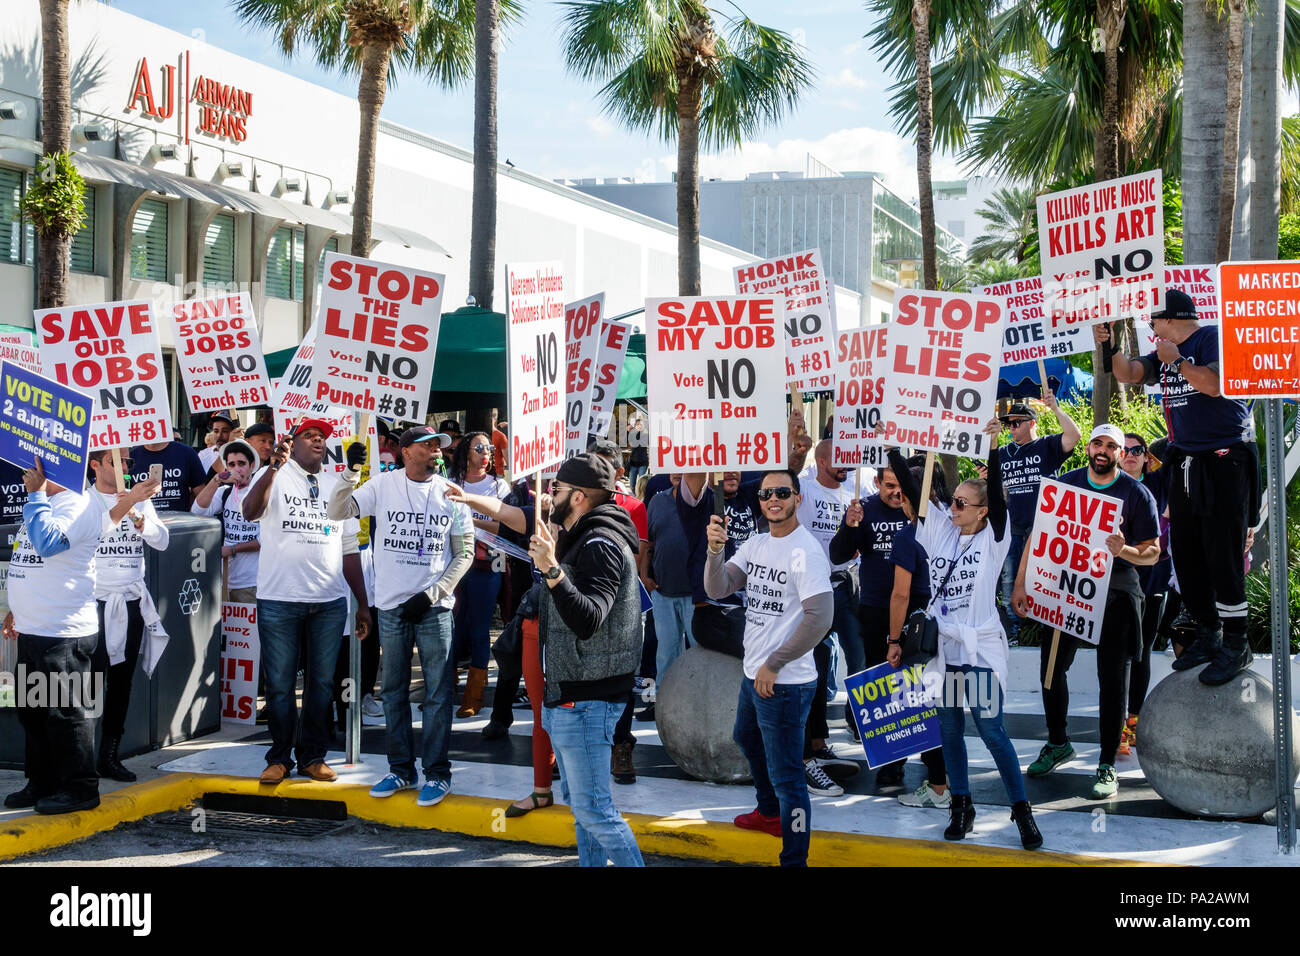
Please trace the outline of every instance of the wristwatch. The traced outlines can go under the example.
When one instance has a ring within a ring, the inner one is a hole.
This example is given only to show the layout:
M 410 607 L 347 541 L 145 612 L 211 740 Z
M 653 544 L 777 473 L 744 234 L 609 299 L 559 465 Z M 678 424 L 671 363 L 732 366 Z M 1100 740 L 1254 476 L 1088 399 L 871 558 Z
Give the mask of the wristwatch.
M 1180 355 L 1170 366 L 1176 371 L 1180 371 L 1181 365 L 1185 362 L 1195 365 L 1194 360 L 1189 357 L 1183 356 Z
M 545 572 L 544 577 L 548 580 L 556 580 L 562 575 L 562 570 L 560 566 L 556 565 L 546 572 Z

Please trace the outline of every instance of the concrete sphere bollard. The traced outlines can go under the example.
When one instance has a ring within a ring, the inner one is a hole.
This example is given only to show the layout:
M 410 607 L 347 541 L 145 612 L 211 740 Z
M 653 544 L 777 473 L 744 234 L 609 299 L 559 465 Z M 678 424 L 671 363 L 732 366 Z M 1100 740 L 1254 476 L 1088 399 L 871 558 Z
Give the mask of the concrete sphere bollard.
M 1247 670 L 1217 688 L 1199 682 L 1200 667 L 1169 675 L 1153 689 L 1142 705 L 1135 750 L 1146 780 L 1163 799 L 1184 812 L 1198 816 L 1244 818 L 1260 815 L 1276 805 L 1275 754 L 1273 718 L 1273 684 L 1258 674 Z M 1300 727 L 1292 712 L 1293 766 L 1300 766 Z
M 681 770 L 696 779 L 717 783 L 745 783 L 751 780 L 748 763 L 732 736 L 743 669 L 739 659 L 700 647 L 692 647 L 678 657 L 656 685 L 655 714 L 658 732 L 665 750 Z

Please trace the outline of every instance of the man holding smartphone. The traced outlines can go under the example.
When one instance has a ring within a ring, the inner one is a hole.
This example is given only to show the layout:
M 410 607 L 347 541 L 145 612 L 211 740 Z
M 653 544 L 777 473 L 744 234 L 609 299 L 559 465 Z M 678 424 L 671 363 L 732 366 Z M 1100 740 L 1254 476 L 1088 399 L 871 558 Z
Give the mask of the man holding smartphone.
M 161 489 L 152 501 L 157 512 L 189 512 L 193 498 L 207 481 L 207 474 L 195 449 L 171 440 L 132 447 L 129 457 L 132 463 L 128 473 L 133 483 L 139 483 L 155 477 L 161 482 Z

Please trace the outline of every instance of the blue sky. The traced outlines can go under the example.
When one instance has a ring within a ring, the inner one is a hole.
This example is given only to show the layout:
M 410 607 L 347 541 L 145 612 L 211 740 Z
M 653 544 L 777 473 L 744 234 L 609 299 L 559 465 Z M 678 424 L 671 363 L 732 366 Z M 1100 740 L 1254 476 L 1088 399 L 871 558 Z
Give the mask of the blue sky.
M 818 74 L 815 87 L 781 126 L 768 129 L 741 150 L 701 158 L 701 173 L 706 176 L 737 178 L 755 170 L 803 169 L 808 152 L 835 170 L 878 170 L 893 187 L 912 197 L 915 193 L 915 146 L 894 134 L 886 109 L 890 82 L 861 38 L 872 24 L 862 0 L 808 0 L 802 4 L 769 0 L 740 0 L 745 13 L 759 22 L 794 33 L 804 44 Z M 524 0 L 525 18 L 506 34 L 499 58 L 499 146 L 501 159 L 547 178 L 632 175 L 651 181 L 668 180 L 675 165 L 673 146 L 626 132 L 602 114 L 595 98 L 596 86 L 568 75 L 560 57 L 559 3 Z M 356 82 L 317 68 L 307 56 L 287 60 L 268 35 L 242 27 L 224 0 L 114 0 L 113 7 L 354 97 Z M 384 117 L 469 149 L 472 145 L 472 86 L 448 93 L 412 76 L 399 76 L 384 105 Z M 936 164 L 935 179 L 956 178 L 956 165 L 942 159 Z

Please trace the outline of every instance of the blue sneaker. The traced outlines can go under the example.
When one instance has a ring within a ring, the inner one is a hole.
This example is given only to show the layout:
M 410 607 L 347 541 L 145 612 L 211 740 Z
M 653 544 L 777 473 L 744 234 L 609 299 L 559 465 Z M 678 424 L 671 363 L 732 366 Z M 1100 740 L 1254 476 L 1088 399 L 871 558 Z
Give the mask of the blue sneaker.
M 416 785 L 413 781 L 408 781 L 394 773 L 390 773 L 370 789 L 369 796 L 376 798 L 388 797 L 401 790 L 414 789 Z
M 433 779 L 428 779 L 420 791 L 417 800 L 417 806 L 433 806 L 442 801 L 452 790 L 449 782 Z

